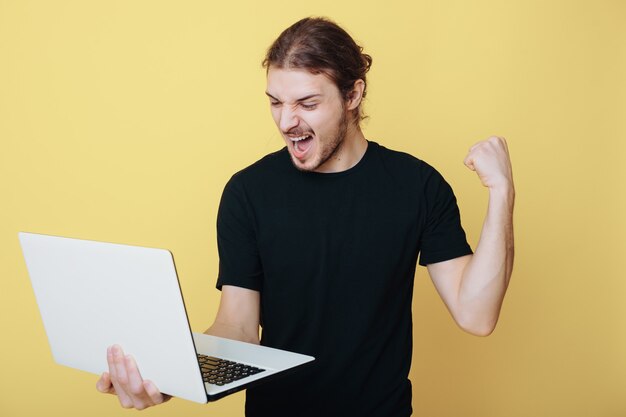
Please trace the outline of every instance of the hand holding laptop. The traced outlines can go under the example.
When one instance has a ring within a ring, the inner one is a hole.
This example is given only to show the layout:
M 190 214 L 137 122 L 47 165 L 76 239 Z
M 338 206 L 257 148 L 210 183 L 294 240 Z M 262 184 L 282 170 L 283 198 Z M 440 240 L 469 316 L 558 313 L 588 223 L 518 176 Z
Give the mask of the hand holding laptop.
M 20 232 L 19 238 L 54 360 L 60 364 L 102 375 L 97 384 L 98 391 L 117 395 L 123 407 L 140 409 L 161 403 L 171 398 L 162 393 L 201 403 L 213 401 L 280 374 L 292 371 L 315 359 L 309 356 L 191 331 L 172 255 L 168 250 Z M 135 358 L 125 355 L 119 344 L 133 352 Z M 106 362 L 102 352 L 109 346 Z
M 165 402 L 173 397 L 161 393 L 152 381 L 143 380 L 133 357 L 125 354 L 120 346 L 115 345 L 107 349 L 107 360 L 109 368 L 109 372 L 104 372 L 95 385 L 99 392 L 117 395 L 119 402 L 123 408 L 133 408 L 140 410 Z

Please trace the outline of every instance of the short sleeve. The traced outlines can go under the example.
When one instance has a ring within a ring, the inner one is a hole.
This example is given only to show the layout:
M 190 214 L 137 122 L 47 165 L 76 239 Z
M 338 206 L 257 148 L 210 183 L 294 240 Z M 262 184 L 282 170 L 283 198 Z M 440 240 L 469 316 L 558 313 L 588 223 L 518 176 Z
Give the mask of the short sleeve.
M 422 234 L 419 264 L 423 266 L 452 259 L 473 253 L 467 241 L 465 233 L 461 225 L 460 214 L 455 196 L 451 187 L 435 169 L 427 165 L 427 170 L 424 179 L 424 197 L 426 204 L 426 215 L 424 229 Z
M 219 259 L 219 272 L 216 287 L 221 290 L 223 285 L 232 285 L 253 290 L 260 291 L 263 277 L 263 272 L 259 255 L 254 224 L 253 212 L 246 197 L 245 189 L 239 176 L 235 175 L 227 184 L 223 192 L 217 216 L 217 235 Z

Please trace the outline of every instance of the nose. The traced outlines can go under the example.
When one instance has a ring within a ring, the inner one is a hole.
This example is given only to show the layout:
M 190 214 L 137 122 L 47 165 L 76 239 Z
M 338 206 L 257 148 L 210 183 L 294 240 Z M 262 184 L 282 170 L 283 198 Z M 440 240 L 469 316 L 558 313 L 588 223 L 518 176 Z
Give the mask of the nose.
M 282 132 L 288 132 L 292 129 L 296 128 L 299 123 L 299 119 L 297 114 L 294 110 L 289 108 L 289 106 L 283 105 L 281 109 L 279 124 L 279 127 Z

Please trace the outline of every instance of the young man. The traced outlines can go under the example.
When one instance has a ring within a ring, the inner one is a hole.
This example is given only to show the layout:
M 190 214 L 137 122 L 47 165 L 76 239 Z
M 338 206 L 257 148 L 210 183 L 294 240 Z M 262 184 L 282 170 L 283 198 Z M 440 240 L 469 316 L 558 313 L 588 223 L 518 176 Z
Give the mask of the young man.
M 362 100 L 366 93 L 366 75 L 372 61 L 343 29 L 326 19 L 303 19 L 284 31 L 270 48 L 264 62 L 271 113 L 287 145 L 233 176 L 225 188 L 218 216 L 219 275 L 217 285 L 222 291 L 220 310 L 208 333 L 313 355 L 317 358 L 312 366 L 247 391 L 246 414 L 252 416 L 407 416 L 411 414 L 411 386 L 408 377 L 411 360 L 412 327 L 411 320 L 412 291 L 416 262 L 426 266 L 435 286 L 456 322 L 465 330 L 476 335 L 488 335 L 494 330 L 513 266 L 513 180 L 506 142 L 497 136 L 472 146 L 464 162 L 489 190 L 489 207 L 475 254 L 467 243 L 453 192 L 438 172 L 427 164 L 407 154 L 392 151 L 365 138 L 360 128 Z M 117 394 L 123 407 L 144 408 L 167 400 L 152 383 L 142 380 L 131 358 L 125 356 L 119 347 L 112 347 L 108 355 L 110 370 L 98 382 L 98 390 Z M 264 329 L 259 341 L 259 325 Z

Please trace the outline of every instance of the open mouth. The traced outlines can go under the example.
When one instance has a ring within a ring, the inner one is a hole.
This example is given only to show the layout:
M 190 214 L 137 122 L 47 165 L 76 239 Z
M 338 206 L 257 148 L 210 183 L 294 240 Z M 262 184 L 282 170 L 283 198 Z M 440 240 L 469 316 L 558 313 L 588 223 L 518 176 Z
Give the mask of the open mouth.
M 306 133 L 296 137 L 291 137 L 289 138 L 292 142 L 295 153 L 298 158 L 303 157 L 310 148 L 313 142 L 313 135 L 309 133 Z

